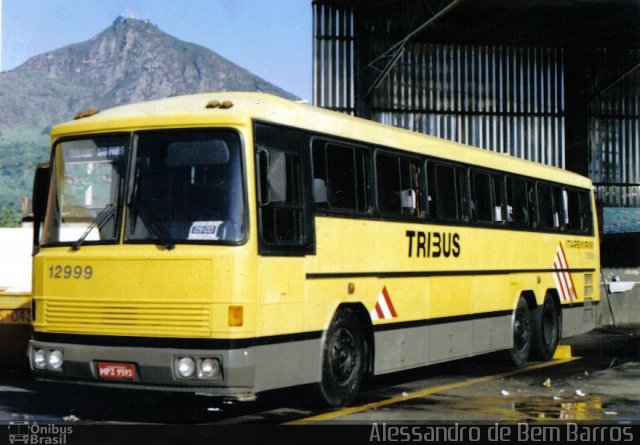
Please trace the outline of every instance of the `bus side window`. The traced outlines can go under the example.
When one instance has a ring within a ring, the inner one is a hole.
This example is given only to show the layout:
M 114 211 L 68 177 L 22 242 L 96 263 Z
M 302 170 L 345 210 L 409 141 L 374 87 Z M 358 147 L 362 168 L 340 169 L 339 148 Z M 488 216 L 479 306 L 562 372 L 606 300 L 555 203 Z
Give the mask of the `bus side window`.
M 580 210 L 580 231 L 584 233 L 592 233 L 594 228 L 593 227 L 593 210 L 591 204 L 591 196 L 589 192 L 585 191 L 579 192 Z
M 537 186 L 538 203 L 539 215 L 541 227 L 549 229 L 554 227 L 554 220 L 553 195 L 551 186 L 544 183 L 538 183 Z
M 414 160 L 410 161 L 409 160 L 410 180 L 409 188 L 414 192 L 415 206 L 415 210 L 414 215 L 421 217 L 424 217 L 426 213 L 425 210 L 423 200 L 426 193 L 424 189 L 425 182 L 424 179 L 424 163 Z
M 583 229 L 583 225 L 580 204 L 580 196 L 578 191 L 574 190 L 563 190 L 567 198 L 567 227 L 569 231 L 576 232 L 581 232 Z
M 285 243 L 301 243 L 304 233 L 304 210 L 301 159 L 296 155 L 269 148 L 263 149 L 268 153 L 267 160 L 263 165 L 267 171 L 261 171 L 261 182 L 268 190 L 262 192 L 261 221 L 262 235 L 266 242 L 273 244 Z
M 543 228 L 559 230 L 565 227 L 568 219 L 566 211 L 566 200 L 561 187 L 544 183 L 538 183 L 537 189 L 538 193 L 538 200 L 540 223 Z
M 568 220 L 567 227 L 569 231 L 580 233 L 588 233 L 592 231 L 592 216 L 590 200 L 590 196 L 588 192 L 568 189 L 564 191 L 567 198 L 567 216 Z
M 533 219 L 532 209 L 534 209 L 532 202 L 534 190 L 530 181 L 510 176 L 507 179 L 507 222 L 514 225 L 527 226 L 532 225 Z
M 314 198 L 317 208 L 362 213 L 367 213 L 370 207 L 369 200 L 369 152 L 363 148 L 325 142 L 317 139 L 313 144 L 313 178 Z
M 435 186 L 436 204 L 437 208 L 435 213 L 439 218 L 454 219 L 458 219 L 458 213 L 455 170 L 453 166 L 445 165 L 436 165 L 435 172 Z
M 483 172 L 473 171 L 471 177 L 472 198 L 471 205 L 471 216 L 473 221 L 488 223 L 493 222 L 494 212 L 492 191 L 491 188 L 491 176 L 488 174 Z
M 505 200 L 505 176 L 498 174 L 494 174 L 492 178 L 493 180 L 493 194 L 494 202 L 493 200 L 494 210 L 494 221 L 498 223 L 504 224 L 507 220 L 505 211 L 506 207 Z
M 559 214 L 560 220 L 560 227 L 565 230 L 569 229 L 568 199 L 567 191 L 560 187 L 556 187 L 556 199 L 557 197 L 556 206 L 556 210 Z
M 530 226 L 536 228 L 540 226 L 540 220 L 538 216 L 538 200 L 535 185 L 533 181 L 525 181 L 527 189 L 527 200 L 528 212 L 530 216 L 530 220 L 529 222 Z
M 422 190 L 422 175 L 419 161 L 389 154 L 379 153 L 376 156 L 376 177 L 378 210 L 384 214 L 411 216 L 422 216 L 421 208 Z
M 426 164 L 427 176 L 427 214 L 433 218 L 437 218 L 438 214 L 437 209 L 436 179 L 436 164 L 428 160 Z
M 465 167 L 455 167 L 456 179 L 456 201 L 458 217 L 459 220 L 467 222 L 470 220 L 470 190 L 468 169 Z
M 428 162 L 428 171 L 429 215 L 436 218 L 465 221 L 469 221 L 469 194 L 468 177 L 466 168 L 447 164 L 434 163 Z

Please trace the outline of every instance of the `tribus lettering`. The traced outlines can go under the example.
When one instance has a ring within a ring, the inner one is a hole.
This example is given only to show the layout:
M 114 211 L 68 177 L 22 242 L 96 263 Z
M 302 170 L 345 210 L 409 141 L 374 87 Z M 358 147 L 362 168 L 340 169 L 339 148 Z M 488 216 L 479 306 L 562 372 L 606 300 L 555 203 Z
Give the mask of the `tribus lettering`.
M 436 232 L 427 232 L 406 230 L 406 235 L 408 239 L 408 257 L 423 257 L 432 258 L 453 256 L 458 257 L 461 251 L 460 241 L 460 237 L 458 233 Z

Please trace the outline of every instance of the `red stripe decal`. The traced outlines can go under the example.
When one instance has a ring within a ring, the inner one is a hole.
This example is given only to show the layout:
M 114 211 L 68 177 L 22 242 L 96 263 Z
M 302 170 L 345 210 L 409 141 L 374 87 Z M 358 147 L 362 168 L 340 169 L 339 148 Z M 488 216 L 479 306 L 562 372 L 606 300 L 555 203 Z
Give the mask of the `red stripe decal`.
M 379 319 L 385 319 L 384 314 L 380 306 L 380 304 L 376 304 L 375 309 L 375 310 L 377 314 Z
M 571 292 L 571 296 L 576 299 L 578 298 L 577 296 L 575 284 L 573 280 L 573 278 L 570 272 L 567 272 L 570 282 Z M 563 248 L 561 242 L 559 245 L 561 250 L 564 261 L 567 269 L 569 269 L 568 261 L 566 260 L 566 256 Z
M 385 285 L 382 291 L 383 295 L 388 307 L 389 311 L 394 318 L 397 317 L 397 314 L 387 290 Z

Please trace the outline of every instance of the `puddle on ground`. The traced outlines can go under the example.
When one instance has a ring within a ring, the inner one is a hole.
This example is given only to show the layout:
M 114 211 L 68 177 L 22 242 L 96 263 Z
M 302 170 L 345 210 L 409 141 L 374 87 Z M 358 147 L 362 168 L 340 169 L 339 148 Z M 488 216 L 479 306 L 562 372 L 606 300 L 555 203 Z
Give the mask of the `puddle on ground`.
M 500 397 L 490 396 L 474 397 L 472 401 L 466 397 L 442 394 L 410 400 L 398 406 L 403 410 L 418 412 L 423 410 L 428 417 L 430 412 L 437 411 L 441 416 L 446 411 L 451 419 L 457 419 L 496 420 L 518 422 L 544 422 L 556 420 L 565 421 L 601 421 L 622 422 L 629 421 L 636 422 L 638 418 L 638 401 L 622 398 L 608 399 L 598 395 L 590 395 L 583 397 L 561 398 L 556 396 L 550 397 L 528 397 L 522 396 L 518 401 L 518 394 L 511 397 Z

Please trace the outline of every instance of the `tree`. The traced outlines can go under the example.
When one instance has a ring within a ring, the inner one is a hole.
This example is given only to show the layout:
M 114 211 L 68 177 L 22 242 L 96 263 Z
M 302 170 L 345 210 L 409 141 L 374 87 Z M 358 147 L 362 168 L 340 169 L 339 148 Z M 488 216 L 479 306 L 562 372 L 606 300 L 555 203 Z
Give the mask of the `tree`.
M 19 215 L 11 208 L 5 207 L 0 212 L 0 227 L 19 227 L 21 223 L 21 219 Z

